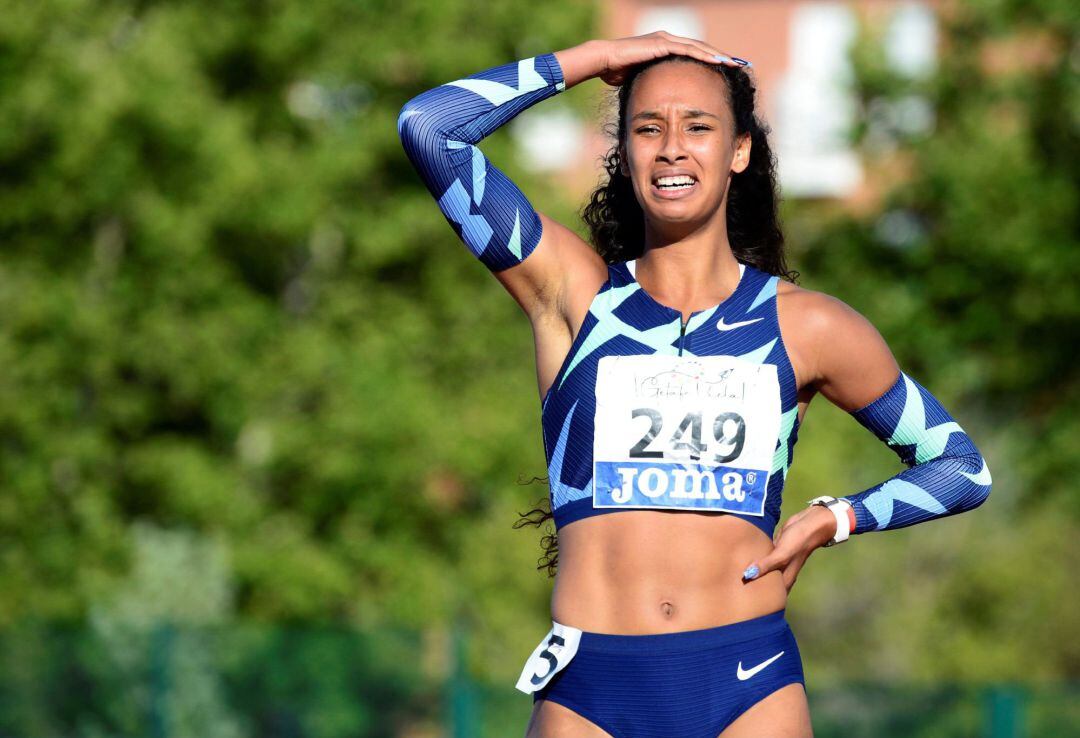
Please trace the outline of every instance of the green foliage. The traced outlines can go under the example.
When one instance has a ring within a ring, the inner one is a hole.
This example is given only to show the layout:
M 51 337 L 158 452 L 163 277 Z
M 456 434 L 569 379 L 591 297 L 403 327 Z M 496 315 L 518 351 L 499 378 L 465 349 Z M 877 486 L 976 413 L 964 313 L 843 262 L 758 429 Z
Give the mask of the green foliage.
M 546 491 L 513 483 L 544 472 L 527 322 L 449 229 L 401 150 L 394 121 L 402 103 L 422 90 L 509 59 L 572 45 L 592 21 L 588 6 L 405 2 L 144 3 L 49 0 L 7 8 L 0 19 L 0 178 L 0 359 L 0 467 L 7 489 L 0 506 L 0 624 L 26 617 L 79 617 L 95 602 L 110 600 L 131 565 L 126 528 L 139 521 L 227 540 L 238 613 L 250 617 L 422 625 L 447 620 L 490 575 L 471 576 L 464 555 L 516 562 L 527 576 L 536 558 L 525 539 L 508 533 L 516 512 Z M 493 156 L 530 190 L 529 177 L 515 172 L 505 133 L 488 143 Z M 509 559 L 493 549 L 468 553 L 472 541 L 517 548 Z M 531 603 L 543 602 L 543 580 L 536 576 Z
M 531 335 L 519 308 L 455 237 L 401 149 L 394 124 L 402 103 L 422 90 L 500 63 L 587 40 L 596 11 L 586 4 L 348 1 L 174 3 L 44 0 L 6 8 L 0 20 L 0 372 L 0 624 L 108 613 L 97 646 L 121 631 L 152 639 L 139 617 L 177 618 L 206 604 L 215 618 L 421 627 L 437 643 L 451 621 L 472 627 L 471 665 L 508 686 L 545 626 L 550 583 L 536 570 L 537 538 L 509 527 L 547 488 L 515 482 L 545 473 Z M 810 203 L 788 208 L 789 239 L 806 285 L 841 297 L 874 321 L 907 370 L 941 397 L 984 450 L 995 478 L 994 494 L 979 512 L 903 531 L 869 535 L 814 556 L 793 592 L 790 613 L 811 675 L 827 684 L 858 675 L 911 680 L 1080 676 L 1076 607 L 1063 606 L 1077 561 L 1079 399 L 1076 364 L 1078 295 L 1076 3 L 979 1 L 957 6 L 948 17 L 939 75 L 915 82 L 890 73 L 870 36 L 857 49 L 862 117 L 855 133 L 873 170 L 883 149 L 900 155 L 910 169 L 872 214 L 834 216 Z M 809 413 L 790 478 L 786 515 L 812 495 L 860 490 L 896 472 L 896 458 L 843 414 L 819 400 Z M 140 597 L 158 597 L 147 571 L 175 572 L 177 561 L 201 563 L 218 584 L 192 601 L 135 608 Z M 482 148 L 545 211 L 574 227 L 574 204 L 516 167 L 506 132 L 499 131 Z M 979 64 L 986 46 L 1009 34 L 1039 32 L 1051 61 L 988 75 Z M 886 113 L 911 95 L 925 96 L 934 112 L 933 130 L 913 133 Z M 322 734 L 346 734 L 368 717 L 315 699 L 311 714 L 328 711 Z M 592 110 L 580 87 L 544 104 Z M 276 636 L 266 635 L 263 654 L 282 659 Z M 100 719 L 117 725 L 137 718 L 121 712 Z M 213 692 L 193 682 L 192 705 Z M 198 647 L 184 667 L 198 671 Z
M 280 738 L 304 736 L 314 738 L 390 738 L 395 736 L 429 734 L 442 717 L 441 684 L 415 668 L 420 647 L 416 634 L 384 629 L 369 635 L 350 628 L 199 624 L 189 621 L 179 625 L 161 625 L 143 633 L 127 632 L 122 643 L 115 640 L 122 632 L 38 624 L 6 629 L 0 635 L 0 729 L 5 735 L 104 738 L 119 736 L 192 736 Z
M 1075 3 L 969 2 L 945 10 L 940 68 L 929 79 L 907 79 L 888 68 L 874 30 L 866 27 L 854 49 L 861 111 L 853 136 L 871 170 L 901 161 L 900 175 L 889 179 L 880 206 L 867 213 L 826 216 L 813 204 L 790 209 L 799 247 L 794 258 L 807 286 L 839 296 L 868 317 L 887 340 L 903 368 L 933 390 L 975 439 L 994 476 L 993 492 L 984 507 L 965 515 L 898 532 L 857 536 L 849 546 L 816 556 L 793 592 L 791 608 L 808 662 L 818 678 L 832 683 L 864 670 L 872 653 L 873 676 L 895 679 L 1053 679 L 1080 675 L 1079 620 L 1069 600 L 1069 578 L 1080 560 L 1080 454 L 1080 376 L 1074 354 L 1080 339 L 1080 177 L 1080 84 L 1074 70 L 1078 28 Z M 789 485 L 795 494 L 860 490 L 886 477 L 885 452 L 834 408 L 811 408 Z M 904 114 L 921 97 L 934 113 L 930 129 L 906 125 Z M 850 460 L 837 479 L 835 458 Z

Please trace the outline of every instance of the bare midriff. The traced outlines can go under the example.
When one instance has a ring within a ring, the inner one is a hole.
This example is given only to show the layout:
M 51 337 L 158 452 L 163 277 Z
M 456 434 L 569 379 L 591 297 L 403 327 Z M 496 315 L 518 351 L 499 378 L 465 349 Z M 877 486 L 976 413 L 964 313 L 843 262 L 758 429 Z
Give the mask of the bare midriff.
M 786 608 L 787 592 L 779 572 L 771 572 L 746 583 L 741 577 L 748 565 L 773 550 L 772 542 L 763 532 L 745 520 L 732 515 L 675 511 L 634 510 L 588 517 L 563 526 L 558 532 L 559 560 L 552 601 L 552 616 L 556 622 L 590 632 L 624 634 L 653 634 L 702 629 L 742 621 Z

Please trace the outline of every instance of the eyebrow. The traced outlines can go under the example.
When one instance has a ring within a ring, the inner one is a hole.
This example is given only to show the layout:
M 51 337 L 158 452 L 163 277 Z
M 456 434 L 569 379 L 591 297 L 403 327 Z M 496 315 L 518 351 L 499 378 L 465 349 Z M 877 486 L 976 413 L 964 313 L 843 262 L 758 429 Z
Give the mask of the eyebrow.
M 722 122 L 718 115 L 697 109 L 687 109 L 682 116 L 683 118 L 700 117 L 711 117 Z M 661 120 L 664 118 L 658 111 L 650 110 L 640 112 L 632 117 L 631 121 L 651 119 Z

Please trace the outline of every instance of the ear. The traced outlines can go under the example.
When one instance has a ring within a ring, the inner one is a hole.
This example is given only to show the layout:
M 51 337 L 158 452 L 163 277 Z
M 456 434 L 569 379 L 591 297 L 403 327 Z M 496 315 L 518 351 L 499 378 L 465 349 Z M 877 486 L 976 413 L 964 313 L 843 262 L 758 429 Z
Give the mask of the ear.
M 741 173 L 748 167 L 749 163 L 751 148 L 751 137 L 749 133 L 740 135 L 733 158 L 731 169 L 732 173 Z

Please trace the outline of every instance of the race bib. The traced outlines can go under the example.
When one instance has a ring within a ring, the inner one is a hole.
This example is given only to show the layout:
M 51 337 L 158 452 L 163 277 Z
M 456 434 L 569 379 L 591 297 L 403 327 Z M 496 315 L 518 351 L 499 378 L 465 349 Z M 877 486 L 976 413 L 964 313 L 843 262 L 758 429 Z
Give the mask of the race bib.
M 594 442 L 594 508 L 695 509 L 764 516 L 765 496 L 780 427 L 780 396 L 776 365 L 752 363 L 732 356 L 680 356 L 655 355 L 605 356 L 598 363 Z
M 576 653 L 582 634 L 582 630 L 564 625 L 553 621 L 553 627 L 536 648 L 526 663 L 516 685 L 517 690 L 530 694 L 543 688 L 554 675 L 566 666 Z

